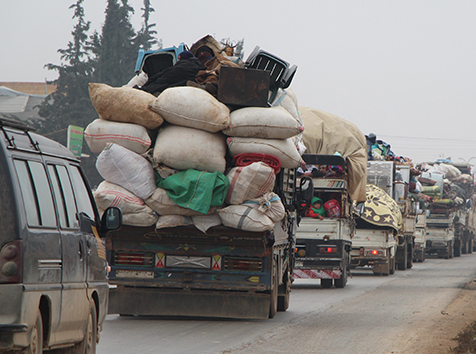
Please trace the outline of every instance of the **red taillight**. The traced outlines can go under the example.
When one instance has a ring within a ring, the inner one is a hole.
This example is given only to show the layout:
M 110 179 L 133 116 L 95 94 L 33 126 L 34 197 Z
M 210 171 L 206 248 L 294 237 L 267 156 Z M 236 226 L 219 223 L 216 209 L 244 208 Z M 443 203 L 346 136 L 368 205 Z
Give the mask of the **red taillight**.
M 371 253 L 373 255 L 378 255 L 379 254 L 378 250 L 372 250 Z
M 22 240 L 17 240 L 4 245 L 0 251 L 0 283 L 18 283 L 22 282 L 22 258 L 23 254 L 22 247 Z
M 130 266 L 141 266 L 152 267 L 154 264 L 154 254 L 150 253 L 134 252 L 115 252 L 114 263 L 115 265 Z
M 229 271 L 247 271 L 260 272 L 262 269 L 262 262 L 261 258 L 256 258 L 234 257 L 225 257 L 224 264 L 224 270 Z
M 333 246 L 335 247 L 319 247 L 319 253 L 322 254 L 333 254 L 337 253 L 337 247 Z

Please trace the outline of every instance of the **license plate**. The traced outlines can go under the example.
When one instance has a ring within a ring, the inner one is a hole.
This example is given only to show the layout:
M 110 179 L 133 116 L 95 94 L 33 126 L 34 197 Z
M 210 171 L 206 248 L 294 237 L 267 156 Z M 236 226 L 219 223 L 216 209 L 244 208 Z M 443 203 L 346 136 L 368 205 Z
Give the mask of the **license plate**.
M 301 261 L 295 261 L 295 266 L 298 267 L 303 267 L 303 262 Z
M 150 278 L 154 278 L 154 272 L 150 271 L 144 271 L 124 270 L 116 270 L 116 277 L 127 278 L 143 278 L 141 279 Z

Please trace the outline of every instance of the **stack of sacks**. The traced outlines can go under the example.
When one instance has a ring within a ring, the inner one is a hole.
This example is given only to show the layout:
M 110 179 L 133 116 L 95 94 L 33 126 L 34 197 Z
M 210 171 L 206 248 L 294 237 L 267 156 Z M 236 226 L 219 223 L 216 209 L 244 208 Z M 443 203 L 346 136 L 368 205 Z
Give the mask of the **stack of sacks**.
M 227 168 L 226 155 L 233 156 L 244 153 L 259 153 L 275 156 L 284 168 L 294 168 L 303 163 L 295 139 L 303 131 L 302 124 L 279 103 L 285 102 L 289 107 L 295 106 L 288 96 L 271 108 L 250 107 L 238 109 L 230 113 L 230 109 L 203 89 L 189 86 L 168 88 L 157 97 L 143 91 L 127 87 L 113 88 L 103 84 L 90 84 L 90 98 L 100 117 L 91 123 L 85 130 L 85 138 L 92 151 L 99 154 L 96 166 L 104 180 L 94 193 L 98 205 L 102 211 L 111 206 L 119 206 L 123 212 L 125 225 L 140 226 L 173 227 L 183 225 L 194 225 L 204 232 L 210 227 L 222 224 L 243 230 L 254 231 L 270 230 L 285 216 L 284 207 L 278 196 L 273 193 L 275 178 L 275 170 L 261 161 L 244 167 L 233 167 L 224 175 Z M 158 178 L 160 168 L 165 168 L 168 173 Z M 150 137 L 152 132 L 158 135 L 154 142 Z M 208 200 L 204 203 L 196 196 L 200 195 Z M 203 191 L 205 186 L 214 190 Z M 297 108 L 293 114 L 299 117 Z
M 156 97 L 148 93 L 127 87 L 117 88 L 111 87 L 105 84 L 89 83 L 89 90 L 91 101 L 100 116 L 85 128 L 85 139 L 92 152 L 100 154 L 96 165 L 101 176 L 105 179 L 94 192 L 96 202 L 101 213 L 108 207 L 113 206 L 119 207 L 122 211 L 124 225 L 149 226 L 156 224 L 157 218 L 153 210 L 145 204 L 144 200 L 153 192 L 155 180 L 154 172 L 149 162 L 140 155 L 148 150 L 152 143 L 148 131 L 156 129 L 163 123 L 163 118 L 158 114 L 152 111 L 147 107 Z
M 227 174 L 230 184 L 226 198 L 226 203 L 230 205 L 218 211 L 223 224 L 227 226 L 248 231 L 264 231 L 273 229 L 275 224 L 283 219 L 285 215 L 285 209 L 279 197 L 274 193 L 272 193 L 276 179 L 274 169 L 263 162 L 255 162 L 245 166 L 232 168 Z

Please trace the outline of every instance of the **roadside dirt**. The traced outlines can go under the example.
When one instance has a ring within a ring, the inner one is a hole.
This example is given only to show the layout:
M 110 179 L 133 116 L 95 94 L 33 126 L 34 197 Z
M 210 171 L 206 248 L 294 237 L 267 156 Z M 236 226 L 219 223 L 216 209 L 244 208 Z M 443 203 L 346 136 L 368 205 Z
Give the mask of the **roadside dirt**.
M 476 341 L 473 339 L 476 332 L 474 326 L 476 319 L 476 280 L 466 284 L 462 290 L 460 296 L 453 301 L 448 307 L 441 311 L 441 316 L 428 320 L 433 322 L 430 325 L 413 328 L 411 335 L 407 336 L 408 342 L 400 353 L 439 354 L 459 354 L 476 353 L 476 351 L 471 351 L 467 348 L 475 347 Z

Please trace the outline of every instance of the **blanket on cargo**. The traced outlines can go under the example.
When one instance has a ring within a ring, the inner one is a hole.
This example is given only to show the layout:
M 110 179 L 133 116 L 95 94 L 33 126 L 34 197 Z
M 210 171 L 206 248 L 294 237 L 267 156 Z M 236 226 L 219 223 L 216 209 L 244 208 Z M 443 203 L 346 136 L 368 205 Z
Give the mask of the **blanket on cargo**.
M 396 202 L 382 189 L 372 184 L 366 184 L 366 200 L 364 204 L 364 208 L 360 216 L 361 219 L 371 224 L 384 227 L 390 227 L 397 231 L 399 231 L 402 226 L 402 216 L 400 208 Z
M 147 82 L 140 88 L 142 90 L 158 96 L 161 92 L 170 87 L 186 86 L 188 80 L 194 81 L 197 74 L 200 70 L 205 70 L 205 67 L 197 58 L 193 57 L 188 59 L 179 61 L 174 65 L 165 69 L 149 78 Z
M 157 186 L 166 190 L 167 194 L 174 202 L 180 206 L 194 210 L 203 214 L 207 214 L 211 206 L 219 206 L 223 204 L 228 191 L 229 181 L 227 177 L 222 172 L 206 172 L 189 169 L 175 174 L 163 179 L 157 173 L 156 180 Z
M 332 155 L 337 152 L 347 160 L 349 174 L 348 189 L 352 200 L 362 202 L 366 200 L 367 164 L 367 147 L 365 135 L 352 123 L 332 114 L 316 109 L 305 107 L 299 107 L 300 113 L 304 123 L 303 142 L 306 147 L 306 153 L 315 154 L 325 154 Z

